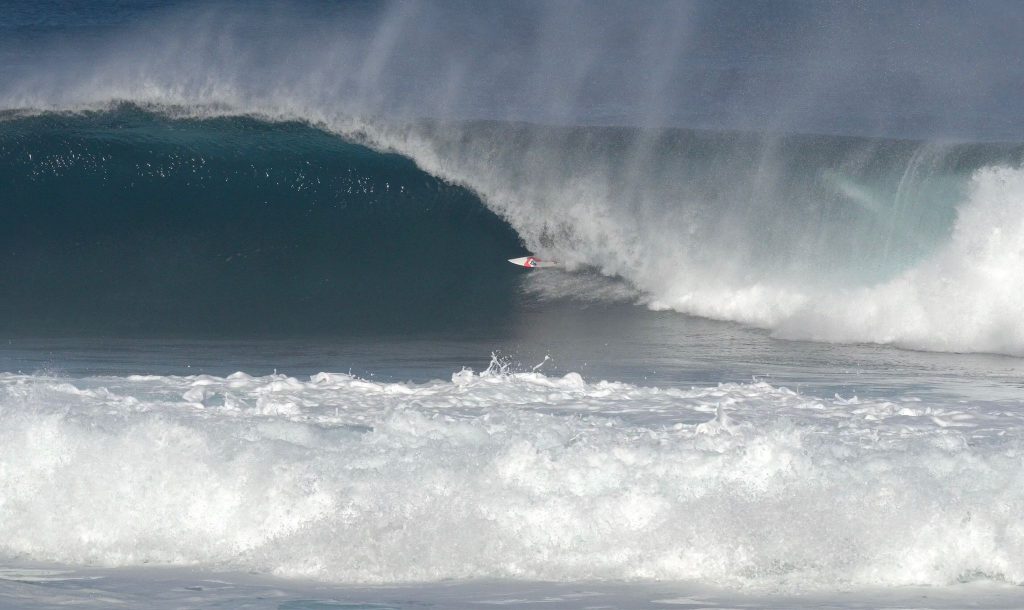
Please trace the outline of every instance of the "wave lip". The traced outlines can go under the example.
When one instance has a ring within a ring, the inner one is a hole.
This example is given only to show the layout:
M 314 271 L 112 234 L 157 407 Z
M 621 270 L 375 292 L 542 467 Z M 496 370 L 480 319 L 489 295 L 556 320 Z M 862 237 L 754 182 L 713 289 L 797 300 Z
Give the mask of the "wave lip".
M 304 381 L 284 376 L 111 377 L 76 380 L 9 374 L 0 375 L 0 489 L 0 554 L 32 560 L 115 566 L 143 564 L 210 565 L 353 583 L 433 582 L 444 579 L 499 578 L 547 580 L 630 579 L 694 580 L 724 586 L 837 589 L 849 586 L 946 585 L 974 578 L 1024 583 L 1020 450 L 1024 424 L 1018 414 L 977 406 L 809 397 L 763 383 L 669 390 L 530 373 L 507 374 L 494 368 L 424 384 L 380 383 L 324 372 Z

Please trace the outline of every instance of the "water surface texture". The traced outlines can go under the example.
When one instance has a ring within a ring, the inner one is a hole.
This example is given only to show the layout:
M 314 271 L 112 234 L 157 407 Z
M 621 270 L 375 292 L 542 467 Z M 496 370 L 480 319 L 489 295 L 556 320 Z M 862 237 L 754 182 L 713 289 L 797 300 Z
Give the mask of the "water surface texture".
M 1017 3 L 587 2 L 101 2 L 85 4 L 13 2 L 0 13 L 0 606 L 18 608 L 434 608 L 1021 607 L 1024 603 L 1024 128 L 1019 111 L 1024 11 Z M 505 261 L 529 253 L 561 265 L 528 272 Z

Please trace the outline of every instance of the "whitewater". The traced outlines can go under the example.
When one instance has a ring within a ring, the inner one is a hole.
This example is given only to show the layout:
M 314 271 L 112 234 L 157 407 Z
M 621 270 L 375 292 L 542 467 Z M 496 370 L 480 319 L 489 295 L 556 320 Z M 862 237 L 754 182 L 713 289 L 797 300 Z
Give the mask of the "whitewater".
M 384 584 L 489 578 L 566 581 L 629 580 L 695 581 L 760 590 L 951 584 L 982 579 L 1021 584 L 1024 535 L 1018 517 L 1021 504 L 1022 415 L 1004 404 L 937 404 L 910 397 L 900 400 L 821 399 L 762 382 L 667 390 L 615 382 L 587 382 L 580 376 L 506 372 L 497 361 L 479 374 L 464 368 L 443 382 L 385 383 L 323 372 L 304 380 L 281 375 L 87 377 L 78 379 L 6 373 L 1 378 L 3 519 L 0 533 L 5 553 L 38 561 L 94 566 L 193 565 L 339 582 Z
M 0 15 L 0 608 L 421 608 L 1024 607 L 1024 129 L 1009 95 L 1022 77 L 1013 61 L 1024 16 L 1013 4 L 565 3 L 196 3 L 151 0 L 90 6 L 16 5 Z M 504 261 L 530 253 L 561 265 L 529 273 Z

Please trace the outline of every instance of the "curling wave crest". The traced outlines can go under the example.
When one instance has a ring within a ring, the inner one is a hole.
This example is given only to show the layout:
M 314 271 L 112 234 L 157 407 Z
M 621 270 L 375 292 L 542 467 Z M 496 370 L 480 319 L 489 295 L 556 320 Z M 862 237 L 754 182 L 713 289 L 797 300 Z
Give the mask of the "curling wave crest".
M 975 405 L 812 397 L 761 382 L 679 390 L 529 373 L 507 373 L 495 365 L 480 374 L 465 369 L 446 380 L 422 384 L 374 382 L 342 374 L 320 373 L 305 381 L 281 375 L 95 377 L 82 379 L 16 374 L 0 374 L 0 554 L 21 559 L 120 566 L 141 564 L 212 565 L 345 582 L 382 583 L 460 578 L 585 579 L 695 579 L 710 583 L 774 587 L 827 587 L 950 583 L 981 578 L 1024 584 L 1024 452 L 1022 415 L 990 403 Z
M 784 103 L 768 112 L 711 121 L 705 110 L 744 107 L 747 100 L 729 98 L 710 104 L 672 95 L 706 88 L 683 86 L 676 69 L 687 65 L 691 9 L 679 4 L 570 5 L 524 4 L 524 24 L 545 24 L 510 37 L 503 10 L 476 15 L 455 5 L 394 3 L 377 12 L 346 11 L 312 17 L 303 11 L 259 11 L 186 5 L 146 21 L 102 31 L 103 45 L 70 36 L 43 37 L 28 48 L 8 48 L 12 61 L 0 94 L 0 109 L 28 113 L 115 109 L 125 102 L 179 118 L 244 115 L 271 121 L 301 121 L 377 149 L 398 152 L 438 178 L 467 187 L 513 227 L 529 250 L 564 263 L 568 272 L 594 271 L 627 283 L 580 282 L 600 299 L 635 299 L 651 307 L 759 326 L 785 336 L 829 341 L 876 342 L 929 350 L 1024 354 L 1021 248 L 1023 218 L 1020 134 L 1002 136 L 1017 143 L 1001 144 L 984 137 L 954 143 L 926 133 L 918 140 L 901 139 L 906 134 L 841 124 L 839 112 L 813 124 L 828 135 L 796 135 L 793 121 L 771 122 L 796 110 Z M 450 36 L 451 31 L 496 32 L 479 40 Z M 538 291 L 565 294 L 562 282 L 543 282 Z M 511 75 L 505 96 L 494 91 L 497 75 Z M 819 51 L 834 53 L 831 39 Z
M 511 140 L 477 129 L 381 128 L 370 142 L 408 155 L 428 171 L 471 188 L 512 225 L 532 250 L 566 262 L 569 270 L 593 270 L 626 281 L 640 292 L 632 298 L 646 306 L 767 328 L 780 337 L 835 342 L 888 344 L 921 350 L 1024 355 L 1024 183 L 1020 146 L 980 145 L 962 146 L 848 138 L 713 134 L 573 131 L 552 134 L 528 131 Z M 534 291 L 556 297 L 581 286 L 583 295 L 619 300 L 630 293 L 569 278 L 536 278 Z

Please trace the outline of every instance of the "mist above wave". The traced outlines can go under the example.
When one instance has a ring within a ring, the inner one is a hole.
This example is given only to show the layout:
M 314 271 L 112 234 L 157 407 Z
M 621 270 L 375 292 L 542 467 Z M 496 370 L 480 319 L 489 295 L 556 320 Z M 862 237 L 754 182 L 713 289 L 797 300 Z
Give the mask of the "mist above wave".
M 1014 2 L 864 2 L 856 4 L 773 2 L 543 2 L 531 0 L 510 5 L 451 1 L 316 4 L 251 0 L 241 3 L 156 0 L 128 5 L 63 8 L 18 1 L 0 19 L 0 74 L 6 76 L 0 94 L 5 106 L 67 105 L 89 97 L 140 99 L 139 94 L 170 90 L 189 103 L 275 97 L 320 107 L 339 105 L 354 114 L 436 118 L 514 120 L 564 124 L 613 124 L 838 133 L 899 137 L 1021 138 L 1024 134 L 1014 109 L 1022 67 L 1004 59 L 1015 56 L 1024 14 Z

